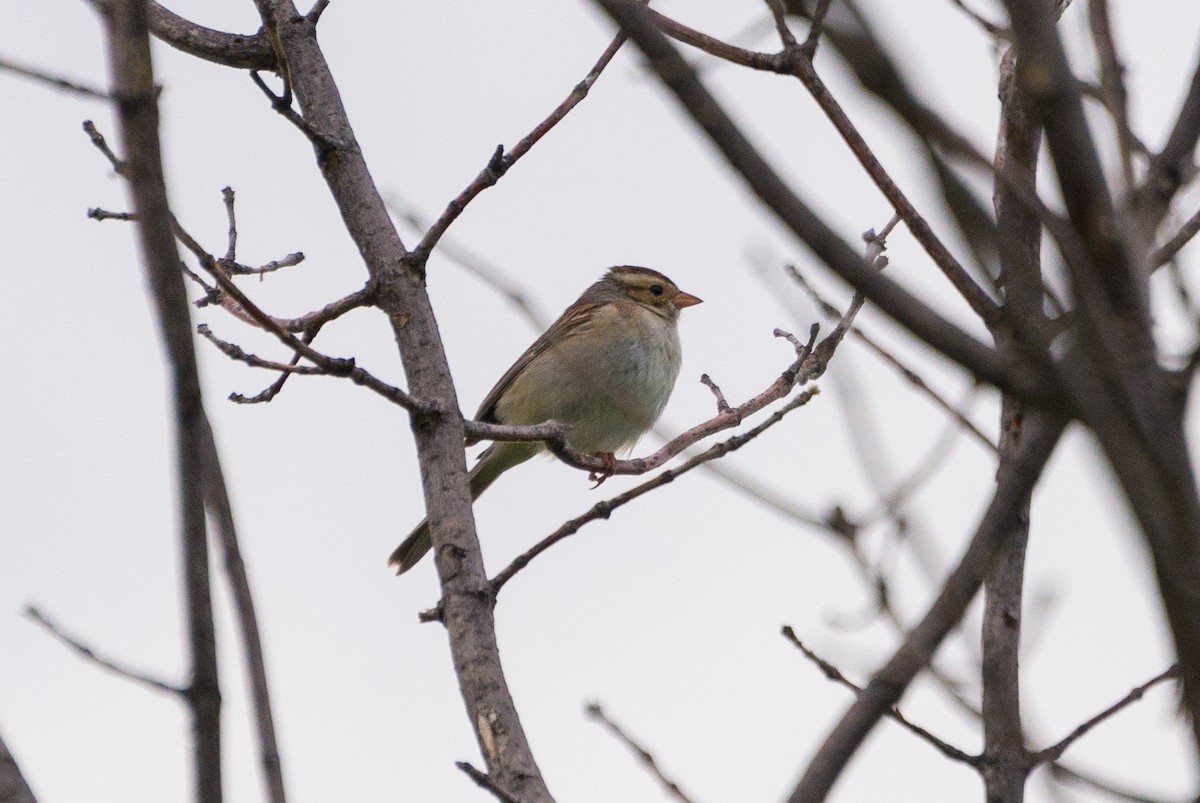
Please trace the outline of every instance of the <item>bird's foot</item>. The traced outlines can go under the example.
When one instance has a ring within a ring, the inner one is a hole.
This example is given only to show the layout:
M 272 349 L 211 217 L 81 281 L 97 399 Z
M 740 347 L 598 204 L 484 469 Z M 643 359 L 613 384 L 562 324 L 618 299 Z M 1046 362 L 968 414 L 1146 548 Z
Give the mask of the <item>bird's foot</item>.
M 595 483 L 591 489 L 597 488 L 606 480 L 615 474 L 617 460 L 614 453 L 610 452 L 597 454 L 604 462 L 604 467 L 602 470 L 594 471 L 589 474 L 589 479 Z

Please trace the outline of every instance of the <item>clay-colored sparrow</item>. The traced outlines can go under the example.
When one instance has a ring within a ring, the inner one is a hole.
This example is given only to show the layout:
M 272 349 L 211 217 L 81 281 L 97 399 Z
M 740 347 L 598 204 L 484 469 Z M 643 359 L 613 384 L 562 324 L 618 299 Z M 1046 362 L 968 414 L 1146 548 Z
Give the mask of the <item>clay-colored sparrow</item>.
M 512 425 L 532 425 L 555 419 L 569 427 L 565 442 L 576 451 L 610 456 L 633 445 L 658 419 L 673 389 L 682 361 L 677 325 L 679 310 L 702 302 L 698 298 L 682 291 L 663 274 L 643 267 L 621 266 L 610 269 L 554 322 L 500 379 L 479 407 L 476 420 Z M 469 476 L 472 499 L 477 498 L 503 473 L 545 449 L 542 442 L 495 442 L 484 451 Z M 428 521 L 424 519 L 392 554 L 388 562 L 400 574 L 411 568 L 431 547 Z

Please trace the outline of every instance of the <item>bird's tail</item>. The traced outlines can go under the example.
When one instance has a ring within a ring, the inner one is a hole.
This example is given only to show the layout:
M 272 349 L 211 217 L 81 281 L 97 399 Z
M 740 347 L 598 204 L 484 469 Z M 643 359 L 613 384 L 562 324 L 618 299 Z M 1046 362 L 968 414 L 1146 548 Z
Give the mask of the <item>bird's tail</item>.
M 506 444 L 498 442 L 487 448 L 469 474 L 470 491 L 472 500 L 477 499 L 502 473 L 532 457 L 540 448 L 540 444 L 512 442 Z M 429 551 L 432 545 L 430 537 L 428 518 L 422 520 L 389 557 L 388 565 L 395 568 L 398 575 L 408 571 Z

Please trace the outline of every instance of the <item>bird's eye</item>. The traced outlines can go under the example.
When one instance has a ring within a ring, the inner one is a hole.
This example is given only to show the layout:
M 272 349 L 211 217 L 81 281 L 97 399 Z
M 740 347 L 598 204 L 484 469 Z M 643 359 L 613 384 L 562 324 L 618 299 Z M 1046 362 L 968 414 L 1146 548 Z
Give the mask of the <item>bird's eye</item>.
M 662 296 L 665 291 L 663 285 L 659 284 L 655 284 L 650 286 L 650 292 L 655 296 Z

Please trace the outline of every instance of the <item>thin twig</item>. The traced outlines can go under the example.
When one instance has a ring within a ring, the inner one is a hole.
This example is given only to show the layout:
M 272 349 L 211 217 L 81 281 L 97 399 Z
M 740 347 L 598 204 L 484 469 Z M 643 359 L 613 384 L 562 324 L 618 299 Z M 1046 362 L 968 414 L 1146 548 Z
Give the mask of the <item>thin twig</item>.
M 702 374 L 699 381 L 711 390 L 715 397 L 718 413 L 724 413 L 729 411 L 730 407 L 720 387 L 706 374 Z
M 132 222 L 137 220 L 136 214 L 129 212 L 114 212 L 98 207 L 89 207 L 87 211 L 87 218 L 101 222 L 107 220 L 116 220 L 126 222 Z
M 282 363 L 265 359 L 244 351 L 241 347 L 217 337 L 206 324 L 199 324 L 197 328 L 197 333 L 211 342 L 223 353 L 228 357 L 236 361 L 242 362 L 252 367 L 262 368 L 289 374 L 314 375 L 329 375 L 329 370 L 316 366 L 302 366 L 295 363 Z M 298 353 L 295 358 L 299 357 Z
M 873 270 L 790 186 L 747 137 L 725 109 L 701 82 L 696 72 L 664 35 L 662 18 L 636 4 L 619 0 L 595 0 L 637 43 L 658 77 L 751 189 L 789 229 L 827 265 L 856 288 L 864 291 L 874 304 L 934 348 L 969 369 L 976 377 L 1056 410 L 1070 409 L 1055 378 L 1046 376 L 1043 366 L 1032 356 L 1025 355 L 1000 361 L 998 353 L 895 283 Z M 752 53 L 748 66 L 778 72 L 780 60 Z
M 888 716 L 916 735 L 929 743 L 950 759 L 964 763 L 978 768 L 982 762 L 982 756 L 969 754 L 951 745 L 920 726 L 913 723 L 904 716 L 895 705 L 888 709 Z M 849 689 L 857 695 L 862 693 L 863 688 L 848 679 L 838 668 L 809 649 L 797 636 L 790 626 L 784 625 L 781 631 L 783 636 L 795 646 L 811 661 L 819 668 L 828 679 Z
M 753 52 L 738 48 L 701 33 L 650 9 L 648 13 L 663 33 L 718 57 L 746 66 L 796 77 L 819 105 L 876 186 L 902 217 L 913 236 L 985 324 L 994 325 L 1000 320 L 999 307 L 970 276 L 937 236 L 887 172 L 841 106 L 816 72 L 808 55 L 798 46 L 784 45 L 784 50 L 778 55 Z
M 1150 266 L 1160 266 L 1172 260 L 1185 245 L 1200 232 L 1200 209 L 1182 225 L 1178 232 L 1159 248 L 1152 253 L 1150 260 Z
M 486 773 L 479 770 L 468 762 L 460 761 L 454 764 L 481 788 L 489 792 L 503 803 L 523 803 L 519 799 L 499 787 L 493 779 Z
M 907 505 L 908 501 L 924 484 L 952 455 L 954 444 L 960 436 L 960 423 L 956 420 L 947 423 L 944 431 L 936 440 L 923 459 L 918 462 L 909 475 L 899 482 L 875 503 L 874 509 L 857 517 L 854 523 L 857 527 L 865 527 L 887 518 L 895 518 Z
M 809 32 L 804 42 L 801 46 L 802 50 L 810 59 L 814 58 L 827 14 L 832 0 L 818 0 L 810 21 L 810 27 Z
M 221 550 L 222 563 L 229 584 L 248 676 L 256 733 L 259 742 L 260 762 L 267 799 L 272 803 L 286 803 L 287 798 L 281 758 L 276 737 L 264 651 L 252 590 L 240 547 L 236 522 L 211 424 L 206 416 L 203 425 L 201 454 L 203 461 L 202 473 L 206 508 L 214 527 Z
M 65 632 L 43 614 L 37 607 L 30 605 L 25 608 L 25 615 L 78 654 L 87 661 L 111 673 L 160 692 L 165 692 L 175 696 L 186 697 L 188 690 L 140 671 L 132 669 L 113 660 L 101 656 L 81 641 Z
M 800 393 L 757 426 L 713 446 L 682 464 L 678 468 L 664 470 L 649 480 L 615 497 L 595 504 L 585 513 L 565 523 L 541 541 L 521 555 L 492 579 L 490 586 L 494 594 L 534 558 L 550 547 L 580 530 L 584 525 L 599 519 L 607 519 L 614 510 L 656 488 L 669 483 L 697 466 L 736 450 L 781 420 L 786 414 L 808 402 L 819 390 L 814 387 Z
M 1115 784 L 1104 781 L 1057 762 L 1050 762 L 1048 766 L 1049 771 L 1055 779 L 1068 781 L 1083 785 L 1128 803 L 1173 803 L 1170 801 L 1150 797 L 1130 789 L 1120 787 Z
M 327 137 L 317 132 L 292 106 L 292 96 L 289 82 L 284 78 L 284 93 L 278 96 L 264 81 L 257 70 L 251 70 L 250 75 L 253 82 L 268 99 L 273 109 L 296 128 L 321 152 L 327 152 L 336 148 L 335 144 Z
M 765 0 L 768 7 L 771 12 L 777 33 L 786 47 L 796 47 L 798 43 L 794 35 L 787 24 L 786 13 L 782 0 Z M 829 4 L 825 2 L 826 7 Z M 813 23 L 818 25 L 821 23 Z
M 919 672 L 930 663 L 938 647 L 959 622 L 978 591 L 986 565 L 1008 536 L 1011 523 L 1025 504 L 1062 433 L 1065 422 L 1032 410 L 1026 421 L 1022 438 L 1010 460 L 1000 465 L 993 497 L 957 567 L 948 575 L 937 597 L 919 622 L 908 630 L 902 643 L 876 673 L 825 740 L 815 755 L 807 760 L 803 776 L 788 799 L 794 803 L 824 800 L 841 772 L 881 717 L 895 704 Z
M 278 321 L 263 311 L 246 296 L 221 270 L 212 256 L 178 225 L 177 221 L 173 221 L 176 236 L 197 258 L 202 266 L 217 283 L 222 291 L 232 297 L 237 304 L 259 327 L 272 334 L 291 350 L 325 370 L 327 374 L 346 378 L 373 391 L 407 410 L 429 412 L 430 407 L 399 388 L 383 382 L 355 364 L 353 359 L 329 357 L 317 351 L 290 332 Z
M 118 175 L 123 175 L 126 169 L 125 162 L 118 158 L 108 145 L 106 139 L 99 132 L 94 124 L 92 120 L 85 120 L 82 124 L 82 128 L 89 137 L 91 142 L 105 157 Z
M 506 153 L 502 145 L 498 146 L 484 169 L 447 207 L 426 233 L 411 255 L 413 264 L 423 265 L 431 252 L 445 232 L 474 198 L 486 189 L 496 184 L 510 168 L 587 96 L 592 86 L 626 40 L 625 34 L 618 34 L 612 41 L 583 80 L 579 82 L 568 96 L 552 111 L 550 115 Z
M 0 58 L 0 70 L 6 71 L 67 91 L 89 98 L 106 101 L 111 100 L 111 96 L 105 92 L 75 81 L 50 74 L 42 70 L 18 64 L 7 59 Z
M 667 777 L 658 765 L 653 755 L 631 737 L 619 726 L 608 717 L 598 702 L 590 702 L 585 707 L 585 712 L 587 716 L 597 721 L 635 754 L 639 760 L 657 780 L 667 795 L 682 803 L 693 803 L 693 799 L 686 795 L 681 789 L 676 782 Z
M 548 328 L 552 320 L 537 304 L 525 289 L 501 269 L 483 257 L 455 241 L 452 237 L 444 236 L 438 242 L 438 252 L 440 256 L 447 258 L 495 292 L 508 302 L 540 332 Z M 393 193 L 384 199 L 390 211 L 418 232 L 425 232 L 432 224 L 413 207 Z
M 1057 743 L 1030 755 L 1031 767 L 1042 763 L 1056 761 L 1077 740 L 1086 734 L 1094 727 L 1143 697 L 1146 691 L 1167 680 L 1180 678 L 1181 671 L 1178 664 L 1173 664 L 1171 667 L 1142 684 L 1134 688 L 1126 695 L 1118 701 L 1083 723 Z
M 1124 78 L 1125 69 L 1118 54 L 1109 17 L 1107 0 L 1090 0 L 1088 7 L 1089 24 L 1098 59 L 1105 102 L 1115 126 L 1125 185 L 1131 192 L 1135 186 L 1133 159 L 1137 140 L 1132 131 L 1128 115 L 1127 94 Z
M 970 19 L 984 30 L 988 34 L 998 39 L 1004 39 L 1008 37 L 1008 32 L 1005 28 L 990 21 L 967 6 L 963 0 L 950 0 L 951 3 L 958 8 Z
M 958 423 L 963 430 L 973 436 L 977 442 L 993 453 L 997 452 L 996 444 L 986 435 L 963 413 L 930 386 L 916 371 L 909 367 L 872 337 L 856 327 L 852 334 L 880 358 L 897 370 L 902 377 Z M 840 314 L 836 308 L 820 295 L 794 266 L 788 265 L 785 270 L 809 296 L 820 311 L 828 317 L 834 317 Z
M 235 208 L 235 193 L 231 187 L 227 186 L 222 189 L 222 195 L 228 221 L 227 248 L 223 262 L 228 263 L 234 262 L 236 258 L 238 231 L 237 230 Z

